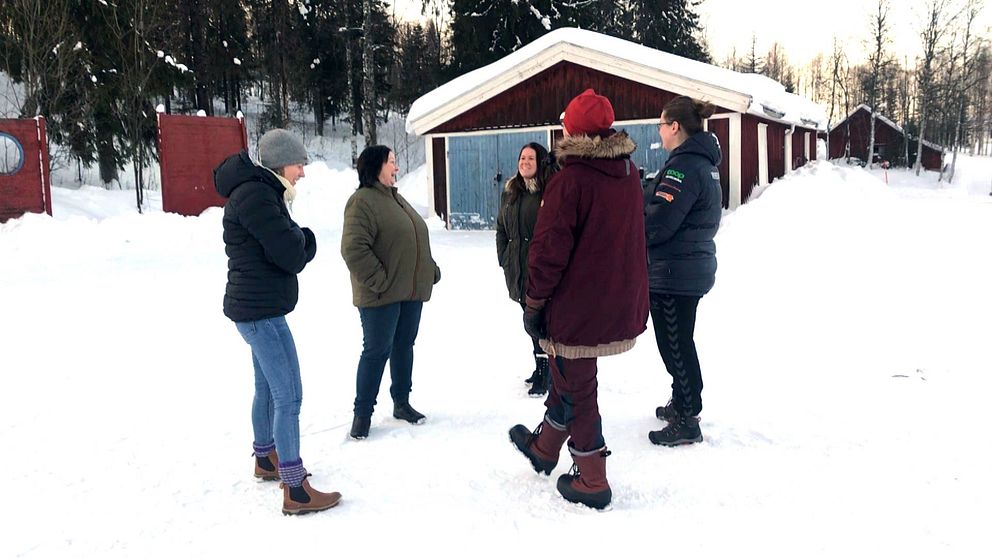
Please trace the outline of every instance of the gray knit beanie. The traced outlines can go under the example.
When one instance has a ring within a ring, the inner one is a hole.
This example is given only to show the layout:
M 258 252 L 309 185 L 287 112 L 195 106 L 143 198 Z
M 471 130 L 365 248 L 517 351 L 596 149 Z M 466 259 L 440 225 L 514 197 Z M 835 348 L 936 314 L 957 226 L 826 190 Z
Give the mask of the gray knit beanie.
M 296 134 L 284 129 L 274 129 L 265 133 L 259 141 L 258 148 L 259 162 L 264 166 L 270 169 L 276 169 L 295 164 L 304 164 L 308 162 L 308 156 L 305 148 L 301 140 Z

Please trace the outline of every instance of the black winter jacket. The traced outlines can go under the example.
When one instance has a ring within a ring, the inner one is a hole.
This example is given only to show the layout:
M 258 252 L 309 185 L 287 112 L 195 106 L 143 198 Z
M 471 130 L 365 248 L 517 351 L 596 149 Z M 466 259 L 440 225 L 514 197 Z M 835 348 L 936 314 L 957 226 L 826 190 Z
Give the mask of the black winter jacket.
M 300 228 L 291 218 L 283 199 L 285 187 L 269 170 L 256 166 L 245 151 L 230 157 L 214 170 L 215 188 L 220 195 L 228 199 L 224 208 L 223 225 L 223 237 L 228 258 L 228 279 L 223 305 L 225 315 L 235 322 L 251 321 L 282 316 L 292 311 L 298 302 L 298 282 L 296 276 L 315 255 L 316 245 L 314 234 L 308 228 Z
M 503 269 L 509 297 L 518 302 L 523 302 L 528 278 L 527 263 L 530 243 L 541 202 L 542 192 L 533 193 L 525 191 L 519 192 L 513 202 L 509 202 L 509 191 L 505 188 L 501 198 L 500 210 L 497 219 L 496 239 L 498 262 Z M 511 188 L 509 181 L 506 188 Z
M 667 162 L 655 181 L 645 186 L 645 222 L 648 258 L 649 291 L 657 293 L 693 296 L 703 296 L 713 287 L 717 267 L 715 237 L 718 230 L 722 211 L 722 195 L 717 166 L 721 159 L 720 148 L 714 135 L 701 131 L 691 136 L 671 153 Z

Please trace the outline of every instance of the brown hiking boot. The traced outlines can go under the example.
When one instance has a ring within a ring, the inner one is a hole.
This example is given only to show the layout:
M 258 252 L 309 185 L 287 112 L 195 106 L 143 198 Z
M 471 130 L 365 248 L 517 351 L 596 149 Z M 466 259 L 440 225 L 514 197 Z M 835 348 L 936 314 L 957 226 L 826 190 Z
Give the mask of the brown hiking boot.
M 316 490 L 311 487 L 308 481 L 305 477 L 300 487 L 290 487 L 284 483 L 280 485 L 284 492 L 284 499 L 282 509 L 283 515 L 299 515 L 326 510 L 335 506 L 340 502 L 341 494 L 337 492 L 324 493 Z
M 278 455 L 274 449 L 267 456 L 263 457 L 255 456 L 254 477 L 263 481 L 276 481 L 280 480 L 278 468 Z
M 585 452 L 578 452 L 574 448 L 569 447 L 574 463 L 570 473 L 560 476 L 557 483 L 557 488 L 559 492 L 567 501 L 582 504 L 595 509 L 601 510 L 609 506 L 612 498 L 612 492 L 606 477 L 606 458 L 611 453 L 605 446 L 596 450 Z
M 552 422 L 546 417 L 533 433 L 523 425 L 516 425 L 509 432 L 510 440 L 517 449 L 527 457 L 535 471 L 549 476 L 557 464 L 561 448 L 569 436 L 567 429 Z

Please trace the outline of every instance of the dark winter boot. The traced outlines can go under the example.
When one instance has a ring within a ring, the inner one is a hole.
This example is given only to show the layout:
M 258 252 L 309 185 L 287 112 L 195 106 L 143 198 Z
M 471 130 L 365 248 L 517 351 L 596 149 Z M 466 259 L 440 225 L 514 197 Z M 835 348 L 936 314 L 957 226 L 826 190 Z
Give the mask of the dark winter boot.
M 677 415 L 666 427 L 658 431 L 651 431 L 649 434 L 649 439 L 653 444 L 667 446 L 673 446 L 689 444 L 701 442 L 703 439 L 699 425 L 699 421 L 698 417 Z
M 568 437 L 567 429 L 562 425 L 555 423 L 547 416 L 533 433 L 523 425 L 516 425 L 509 432 L 510 440 L 517 449 L 527 457 L 536 472 L 550 475 L 557 464 L 561 448 L 564 444 Z
M 663 421 L 669 422 L 678 417 L 678 412 L 674 406 L 672 399 L 669 399 L 668 403 L 663 406 L 656 407 L 656 417 Z
M 275 450 L 270 450 L 266 456 L 260 456 L 254 453 L 255 457 L 254 477 L 264 481 L 279 481 L 278 462 L 278 456 Z
M 537 366 L 535 372 L 534 379 L 528 393 L 529 397 L 542 397 L 546 395 L 549 387 L 550 379 L 549 361 L 547 355 L 536 355 Z
M 416 425 L 424 423 L 426 418 L 425 416 L 414 409 L 409 403 L 404 401 L 405 402 L 394 402 L 393 417 Z
M 350 437 L 356 440 L 361 440 L 368 437 L 371 423 L 371 417 L 364 417 L 356 415 L 355 414 L 350 432 Z
M 596 450 L 585 452 L 580 452 L 569 446 L 573 461 L 573 466 L 569 474 L 561 475 L 557 483 L 557 489 L 564 499 L 570 502 L 582 504 L 595 509 L 602 510 L 610 504 L 612 497 L 612 492 L 606 477 L 606 458 L 611 453 L 605 446 Z

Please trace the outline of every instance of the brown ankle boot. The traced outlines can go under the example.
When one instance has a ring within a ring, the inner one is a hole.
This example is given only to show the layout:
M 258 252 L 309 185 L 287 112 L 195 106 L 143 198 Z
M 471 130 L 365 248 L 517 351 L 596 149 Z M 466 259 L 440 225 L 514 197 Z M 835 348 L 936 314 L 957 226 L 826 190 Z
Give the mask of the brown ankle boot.
M 599 449 L 588 452 L 579 452 L 570 447 L 574 465 L 570 473 L 560 476 L 557 483 L 557 488 L 560 494 L 568 501 L 585 505 L 597 509 L 604 509 L 610 504 L 612 497 L 612 492 L 606 477 L 606 457 L 611 453 L 605 446 Z
M 278 468 L 278 456 L 275 450 L 271 450 L 267 457 L 255 457 L 254 477 L 264 481 L 276 481 L 280 480 Z M 264 460 L 268 460 L 272 470 L 264 468 L 264 463 L 259 463 Z
M 529 459 L 535 471 L 549 476 L 557 464 L 561 448 L 569 436 L 567 429 L 552 422 L 549 418 L 545 417 L 541 424 L 537 427 L 533 433 L 523 425 L 517 425 L 512 428 L 509 433 L 510 438 L 515 447 Z
M 300 487 L 290 487 L 284 483 L 280 484 L 284 492 L 284 499 L 282 509 L 284 515 L 299 515 L 326 510 L 337 505 L 341 498 L 341 494 L 337 492 L 324 493 L 316 490 L 311 487 L 308 480 L 304 478 Z

